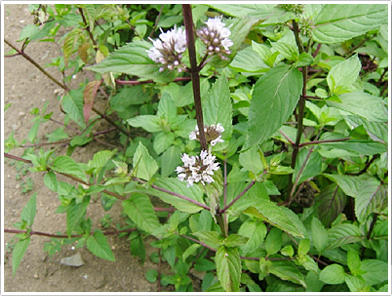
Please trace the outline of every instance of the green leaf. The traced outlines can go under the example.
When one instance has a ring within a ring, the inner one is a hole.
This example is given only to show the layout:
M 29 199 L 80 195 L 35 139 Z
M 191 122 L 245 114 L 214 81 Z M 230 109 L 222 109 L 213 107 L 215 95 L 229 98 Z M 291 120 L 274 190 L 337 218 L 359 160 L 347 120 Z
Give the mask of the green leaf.
M 155 151 L 158 155 L 160 154 L 170 147 L 175 139 L 175 137 L 174 133 L 168 132 L 159 132 L 155 137 L 153 143 L 153 147 Z
M 260 247 L 264 240 L 265 236 L 267 232 L 267 228 L 263 222 L 259 221 L 255 221 L 248 219 L 241 225 L 238 231 L 238 234 L 248 237 L 249 239 L 246 244 L 240 247 L 241 251 L 245 254 L 249 253 L 255 250 Z
M 30 237 L 27 238 L 22 240 L 21 240 L 16 243 L 14 248 L 12 252 L 12 265 L 13 275 L 15 275 L 16 271 L 17 270 L 22 259 L 30 243 Z
M 187 248 L 182 255 L 182 260 L 185 262 L 187 258 L 191 255 L 193 255 L 196 251 L 201 245 L 199 244 L 193 244 Z
M 360 92 L 354 92 L 350 93 L 345 93 L 339 95 L 340 102 L 332 101 L 327 99 L 327 105 L 338 108 L 360 116 L 370 121 L 382 123 L 388 121 L 388 113 L 386 108 L 381 98 L 366 93 Z
M 322 168 L 322 159 L 321 155 L 317 152 L 311 152 L 307 149 L 301 149 L 296 160 L 296 165 L 294 171 L 293 178 L 293 182 L 299 177 L 298 183 L 299 184 L 306 180 L 310 178 L 318 175 L 322 173 L 323 169 Z M 298 175 L 301 169 L 302 171 L 300 176 Z M 309 152 L 310 156 L 308 157 Z
M 202 101 L 204 124 L 209 125 L 215 125 L 219 123 L 223 126 L 225 130 L 222 136 L 223 139 L 230 139 L 232 132 L 232 109 L 230 96 L 230 92 L 228 84 L 227 79 L 224 74 L 215 83 L 208 92 L 206 96 Z
M 155 269 L 152 269 L 148 270 L 146 274 L 146 278 L 148 282 L 153 283 L 157 281 L 158 275 L 158 271 Z
M 308 239 L 303 239 L 299 242 L 298 249 L 298 254 L 299 256 L 303 256 L 307 254 L 310 248 L 310 240 Z
M 351 293 L 352 292 L 364 292 L 366 288 L 365 286 L 366 286 L 365 282 L 362 277 L 357 277 L 347 274 L 345 277 L 345 281 Z
M 43 122 L 39 119 L 38 119 L 31 128 L 28 134 L 28 140 L 32 143 L 33 143 L 37 136 L 39 127 L 41 122 Z
M 347 116 L 343 116 L 344 119 L 348 125 L 353 127 L 354 128 L 355 128 L 362 125 L 366 130 L 371 138 L 375 141 L 380 141 L 386 143 L 388 142 L 388 127 L 386 123 L 374 122 L 369 121 L 361 117 L 354 115 L 351 115 Z
M 271 229 L 266 238 L 265 245 L 266 250 L 268 255 L 272 255 L 275 254 L 281 249 L 282 245 L 282 232 L 278 227 L 277 229 L 276 227 Z
M 233 247 L 242 246 L 246 244 L 249 239 L 250 238 L 237 234 L 230 234 L 229 236 L 224 239 L 222 243 L 227 247 Z
M 318 219 L 325 225 L 323 226 L 329 227 L 336 218 L 343 210 L 346 204 L 346 196 L 343 192 L 337 185 L 331 184 L 331 186 L 325 187 L 323 191 L 317 196 L 314 206 L 316 210 L 318 215 Z
M 371 285 L 376 285 L 388 280 L 388 263 L 380 260 L 372 259 L 366 259 L 361 262 L 361 266 L 360 269 L 365 272 L 362 276 L 366 283 L 366 284 Z
M 238 52 L 235 56 L 233 60 L 230 64 L 230 67 L 240 72 L 248 72 L 252 73 L 259 74 L 267 72 L 271 68 L 267 65 L 266 65 L 261 56 L 255 51 L 250 47 L 248 47 Z
M 128 120 L 127 119 L 128 124 L 132 126 L 133 127 L 141 127 L 145 130 L 152 133 L 155 132 L 163 131 L 163 127 L 161 125 L 161 120 L 158 116 L 154 115 L 142 115 L 134 117 Z
M 80 203 L 76 203 L 74 199 L 70 203 L 67 208 L 67 235 L 70 237 L 81 218 L 85 216 L 86 210 L 89 204 L 90 198 L 89 196 L 85 197 L 84 197 L 82 202 Z
M 112 151 L 106 150 L 102 150 L 94 154 L 93 159 L 93 160 L 89 162 L 88 166 L 91 168 L 100 168 L 104 167 L 109 160 L 115 155 L 116 151 L 117 150 Z
M 215 231 L 198 231 L 200 232 L 191 233 L 200 239 L 203 242 L 209 245 L 218 245 L 222 244 L 223 237 L 217 232 Z
M 159 118 L 164 119 L 167 124 L 174 123 L 177 116 L 177 109 L 174 102 L 173 97 L 168 93 L 163 93 L 161 98 L 159 101 L 157 115 Z
M 201 189 L 197 186 L 187 187 L 186 183 L 180 181 L 176 178 L 161 178 L 153 184 L 164 189 L 187 197 L 200 203 L 205 204 L 203 200 L 203 193 Z M 188 201 L 180 198 L 171 194 L 157 190 L 152 188 L 145 192 L 158 197 L 165 202 L 172 205 L 181 211 L 188 213 L 194 213 L 198 212 L 203 209 L 203 208 Z
M 356 275 L 360 271 L 361 265 L 361 261 L 358 252 L 352 249 L 349 249 L 347 253 L 347 264 L 351 273 L 351 274 Z
M 365 174 L 358 176 L 341 175 L 329 174 L 323 174 L 323 176 L 324 176 L 331 180 L 335 181 L 344 192 L 349 196 L 356 197 L 358 193 L 360 188 L 364 182 L 370 184 L 374 184 L 377 179 Z
M 282 38 L 277 41 L 279 42 L 273 42 L 272 41 L 271 46 L 275 49 L 287 59 L 287 60 L 292 61 L 297 61 L 299 57 L 299 54 L 298 47 L 296 44 L 294 34 L 292 31 L 288 31 Z
M 358 194 L 355 200 L 355 213 L 357 218 L 360 223 L 364 223 L 369 215 L 374 212 L 378 209 L 383 207 L 384 203 L 386 204 L 388 199 L 387 186 L 381 184 L 378 180 L 374 178 L 363 184 L 359 189 Z
M 292 113 L 297 104 L 302 88 L 302 74 L 296 68 L 292 68 L 286 65 L 279 65 L 269 71 L 260 78 L 257 82 L 254 89 L 249 112 L 249 121 L 248 125 L 249 137 L 249 146 L 253 146 L 263 142 L 276 132 L 288 118 Z
M 67 156 L 58 156 L 54 161 L 52 166 L 51 169 L 56 172 L 67 174 L 74 176 L 84 181 L 85 182 L 87 182 L 87 178 L 86 175 L 80 165 L 77 163 L 71 158 Z
M 64 127 L 60 128 L 59 128 L 48 134 L 46 134 L 46 136 L 48 139 L 48 143 L 54 142 L 62 140 L 67 139 L 69 138 L 68 134 L 64 131 Z
M 148 196 L 143 194 L 137 193 L 133 193 L 130 198 L 126 200 L 122 203 L 124 211 L 129 217 L 137 226 L 139 228 L 145 231 L 150 234 L 151 234 L 161 226 L 159 222 L 156 214 L 154 211 L 153 206 Z
M 269 266 L 269 272 L 277 276 L 283 280 L 285 280 L 293 282 L 293 283 L 301 285 L 306 288 L 306 285 L 305 280 L 303 275 L 292 261 L 273 261 L 271 266 Z
M 292 246 L 291 245 L 287 245 L 280 250 L 280 251 L 282 255 L 286 256 L 293 257 L 294 253 L 294 250 Z
M 334 226 L 328 230 L 329 244 L 328 248 L 331 249 L 339 247 L 344 245 L 349 244 L 360 241 L 363 239 L 362 235 L 358 227 L 352 224 L 344 223 L 345 224 L 341 224 Z
M 359 73 L 361 69 L 361 63 L 357 55 L 355 55 L 350 58 L 332 67 L 327 76 L 327 82 L 330 90 L 332 94 L 338 94 L 344 91 L 356 81 L 358 77 Z
M 215 255 L 215 261 L 217 269 L 217 275 L 220 282 L 223 288 L 227 292 L 238 292 L 240 283 L 241 273 L 241 260 L 239 256 L 238 249 L 236 248 L 231 248 L 224 246 L 220 246 Z
M 44 184 L 51 190 L 55 192 L 57 192 L 58 188 L 58 184 L 55 172 L 49 171 L 45 174 L 44 179 Z
M 98 64 L 87 68 L 89 70 L 102 74 L 109 72 L 114 72 L 137 76 L 143 79 L 152 79 L 157 82 L 168 82 L 174 80 L 177 72 L 166 70 L 160 73 L 159 68 L 160 66 L 148 57 L 147 49 L 148 50 L 154 46 L 150 43 L 145 41 L 134 41 L 136 42 L 129 43 L 123 46 L 116 51 L 112 53 L 108 57 Z
M 110 261 L 115 261 L 115 258 L 112 252 L 110 245 L 109 245 L 106 237 L 100 230 L 96 230 L 93 235 L 88 237 L 86 241 L 86 248 L 96 256 Z
M 362 35 L 371 30 L 375 29 L 388 20 L 388 10 L 387 5 L 347 4 L 327 4 L 322 9 L 319 14 L 315 17 L 314 22 L 316 27 L 312 36 L 313 40 L 319 43 L 324 43 L 329 44 L 342 42 L 351 38 Z
M 135 152 L 133 160 L 133 164 L 135 172 L 137 177 L 147 181 L 149 181 L 159 168 L 155 160 L 150 156 L 146 147 L 140 142 Z
M 327 248 L 328 244 L 328 234 L 324 226 L 318 218 L 314 217 L 313 218 L 311 224 L 312 242 L 314 246 L 318 251 L 319 255 Z
M 181 149 L 177 146 L 171 146 L 162 154 L 161 161 L 161 173 L 162 177 L 166 178 L 174 172 L 176 167 L 181 164 Z
M 323 269 L 321 272 L 319 277 L 321 281 L 322 281 L 327 284 L 331 284 L 334 285 L 343 283 L 345 279 L 345 275 L 344 269 L 341 265 L 335 264 L 331 264 Z
M 313 59 L 312 55 L 311 55 L 306 52 L 303 52 L 299 55 L 298 60 L 298 61 L 294 63 L 294 66 L 297 67 L 302 67 L 311 65 L 313 63 Z
M 129 235 L 130 245 L 130 250 L 132 255 L 135 256 L 139 257 L 143 263 L 145 262 L 146 252 L 146 251 L 145 247 L 143 243 L 143 239 L 140 234 L 139 232 L 132 232 L 130 236 Z
M 307 284 L 306 292 L 320 292 L 324 284 L 324 283 L 319 280 L 319 277 L 317 273 L 315 272 L 309 271 L 306 277 L 306 286 Z
M 26 222 L 27 227 L 31 227 L 33 224 L 36 213 L 36 194 L 35 192 L 26 205 L 23 209 L 20 218 L 21 216 L 21 220 Z
M 82 128 L 85 128 L 86 125 L 83 113 L 83 94 L 82 90 L 72 90 L 62 98 L 61 103 L 62 108 L 66 114 Z
M 242 166 L 247 170 L 257 175 L 261 173 L 263 169 L 263 166 L 260 154 L 259 153 L 259 148 L 256 144 L 246 151 L 239 154 L 239 161 Z

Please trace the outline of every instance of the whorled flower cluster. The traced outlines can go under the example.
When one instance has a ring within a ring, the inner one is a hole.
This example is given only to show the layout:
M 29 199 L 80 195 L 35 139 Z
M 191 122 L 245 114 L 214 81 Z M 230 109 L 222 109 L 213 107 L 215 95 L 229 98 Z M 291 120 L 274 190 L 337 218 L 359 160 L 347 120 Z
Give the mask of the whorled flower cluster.
M 227 54 L 228 55 L 232 53 L 229 49 L 234 43 L 228 38 L 231 34 L 231 32 L 228 28 L 224 28 L 225 24 L 222 22 L 221 17 L 216 17 L 214 18 L 209 18 L 207 22 L 204 23 L 208 26 L 200 29 L 196 32 L 201 40 L 208 48 L 204 51 L 210 55 L 217 55 L 223 60 L 228 60 Z
M 173 29 L 168 31 L 165 33 L 161 30 L 162 33 L 159 35 L 159 39 L 155 40 L 149 38 L 153 43 L 154 46 L 147 51 L 150 58 L 157 63 L 161 64 L 159 71 L 163 72 L 166 68 L 170 70 L 177 69 L 178 72 L 182 72 L 185 68 L 185 65 L 181 61 L 182 55 L 185 51 L 187 46 L 185 30 L 182 28 L 178 28 L 174 27 Z
M 206 136 L 206 140 L 208 144 L 211 144 L 211 146 L 215 146 L 216 144 L 220 142 L 225 142 L 223 141 L 225 140 L 221 139 L 221 136 L 224 131 L 224 130 L 223 126 L 219 123 L 216 125 L 204 126 L 204 131 Z M 195 129 L 195 131 L 192 131 L 189 135 L 189 139 L 192 140 L 200 140 L 200 134 L 198 126 L 196 124 Z
M 183 166 L 178 166 L 176 169 L 177 174 L 180 181 L 186 181 L 188 187 L 193 186 L 194 183 L 200 182 L 204 185 L 214 182 L 213 176 L 215 171 L 219 169 L 219 163 L 215 163 L 216 156 L 209 154 L 206 150 L 202 150 L 199 156 L 189 156 L 185 152 L 181 158 L 183 162 Z

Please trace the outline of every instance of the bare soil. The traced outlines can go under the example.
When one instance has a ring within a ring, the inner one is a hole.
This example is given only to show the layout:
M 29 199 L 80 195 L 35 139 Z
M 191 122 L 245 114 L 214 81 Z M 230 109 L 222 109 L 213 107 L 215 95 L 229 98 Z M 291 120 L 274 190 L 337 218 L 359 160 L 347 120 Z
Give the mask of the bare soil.
M 148 283 L 145 277 L 147 270 L 159 267 L 148 259 L 149 255 L 156 250 L 146 243 L 147 258 L 144 264 L 130 253 L 129 242 L 124 238 L 112 236 L 108 239 L 117 261 L 111 262 L 96 257 L 85 249 L 75 249 L 68 245 L 63 246 L 61 251 L 50 257 L 43 250 L 44 243 L 50 242 L 50 238 L 34 235 L 15 276 L 12 275 L 12 254 L 5 252 L 4 288 L 6 292 L 138 292 L 158 291 L 158 283 Z M 30 110 L 35 107 L 42 109 L 45 102 L 49 102 L 48 111 L 53 113 L 53 118 L 61 121 L 64 116 L 59 107 L 59 101 L 55 93 L 59 87 L 23 57 L 18 56 L 4 59 L 4 104 L 11 103 L 11 107 L 6 111 L 4 121 L 4 139 L 14 131 L 14 137 L 19 141 L 26 139 L 32 125 L 31 120 L 35 116 L 30 114 Z M 43 182 L 43 174 L 28 172 L 25 178 L 31 177 L 34 184 L 33 190 L 22 194 L 21 180 L 16 180 L 16 166 L 6 158 L 4 166 L 4 228 L 15 229 L 13 223 L 18 222 L 22 210 L 33 193 L 37 192 L 37 211 L 33 229 L 49 233 L 66 232 L 66 214 L 54 214 L 60 203 L 56 194 L 48 189 Z M 4 38 L 20 48 L 21 44 L 17 42 L 20 32 L 26 24 L 33 23 L 33 19 L 28 10 L 28 5 L 9 4 L 4 6 Z M 59 49 L 55 44 L 47 42 L 34 42 L 28 45 L 26 53 L 41 65 L 49 64 L 52 58 L 59 55 Z M 95 141 L 84 147 L 78 147 L 72 156 L 77 162 L 88 162 L 96 152 L 109 148 Z M 93 228 L 99 228 L 99 219 L 105 214 L 98 200 L 95 204 L 90 205 L 86 215 L 94 220 Z M 85 263 L 82 267 L 72 267 L 60 264 L 60 259 L 72 255 L 79 251 Z M 45 135 L 62 126 L 54 122 L 50 121 L 40 126 L 38 136 L 46 142 Z M 121 204 L 117 202 L 110 213 L 114 219 L 113 224 L 123 223 L 120 216 Z M 56 155 L 64 155 L 67 148 L 56 145 L 43 146 L 44 149 L 56 149 Z M 14 234 L 5 233 L 3 247 L 12 248 L 12 240 Z M 54 67 L 45 69 L 55 77 L 61 81 L 61 74 Z M 102 119 L 95 131 L 104 130 L 110 127 Z M 21 157 L 24 150 L 18 147 L 9 153 Z M 76 88 L 83 77 L 77 77 L 70 86 Z M 115 138 L 115 132 L 106 136 L 105 141 Z M 6 54 L 11 48 L 4 45 Z M 98 110 L 100 102 L 96 102 Z

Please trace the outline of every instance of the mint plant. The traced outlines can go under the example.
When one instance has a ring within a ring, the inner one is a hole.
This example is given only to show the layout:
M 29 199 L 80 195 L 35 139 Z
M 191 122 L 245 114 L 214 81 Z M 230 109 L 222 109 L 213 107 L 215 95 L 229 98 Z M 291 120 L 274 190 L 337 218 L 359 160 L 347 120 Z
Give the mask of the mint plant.
M 56 240 L 47 250 L 58 250 L 57 240 L 78 238 L 77 248 L 85 247 L 95 255 L 106 260 L 116 260 L 105 237 L 111 234 L 125 234 L 130 241 L 131 252 L 145 261 L 144 238 L 151 235 L 154 239 L 151 245 L 161 250 L 151 260 L 158 263 L 166 262 L 171 268 L 172 274 L 162 274 L 160 269 L 148 271 L 146 279 L 164 286 L 173 285 L 178 292 L 193 292 L 193 272 L 202 273 L 201 291 L 211 292 L 334 292 L 387 292 L 388 267 L 387 240 L 388 236 L 387 97 L 387 5 L 292 4 L 162 5 L 55 5 L 55 9 L 47 7 L 44 14 L 36 7 L 39 18 L 49 17 L 42 29 L 25 29 L 22 49 L 15 52 L 27 58 L 23 50 L 29 42 L 55 35 L 60 25 L 74 27 L 63 39 L 63 55 L 53 63 L 60 70 L 89 71 L 91 79 L 78 89 L 68 90 L 66 76 L 63 82 L 57 82 L 64 90 L 60 102 L 66 118 L 61 131 L 51 135 L 51 139 L 68 141 L 67 155 L 57 155 L 55 150 L 32 150 L 21 159 L 7 153 L 20 145 L 11 134 L 5 144 L 8 150 L 5 156 L 31 164 L 31 172 L 43 172 L 45 185 L 58 194 L 60 204 L 57 212 L 67 216 L 66 234 L 51 235 L 32 230 L 35 211 L 35 197 L 31 198 L 22 214 L 17 230 L 5 229 L 18 234 L 19 241 L 13 251 L 13 271 L 17 268 L 33 234 L 50 236 Z M 91 141 L 98 132 L 93 132 L 94 124 L 100 119 L 108 121 L 120 135 L 119 148 L 100 151 L 87 163 L 78 163 L 71 158 L 74 149 Z M 116 231 L 102 232 L 85 213 L 93 196 L 98 196 L 105 211 L 110 211 L 114 203 L 121 202 L 125 221 Z M 99 92 L 109 99 L 105 112 L 93 108 Z M 37 112 L 36 125 L 55 119 Z M 77 187 L 56 178 L 61 174 L 79 183 Z M 80 129 L 64 135 L 70 121 L 75 122 Z M 157 208 L 154 197 L 158 197 L 165 206 Z M 98 115 L 90 119 L 91 110 Z M 28 139 L 35 143 L 35 136 Z

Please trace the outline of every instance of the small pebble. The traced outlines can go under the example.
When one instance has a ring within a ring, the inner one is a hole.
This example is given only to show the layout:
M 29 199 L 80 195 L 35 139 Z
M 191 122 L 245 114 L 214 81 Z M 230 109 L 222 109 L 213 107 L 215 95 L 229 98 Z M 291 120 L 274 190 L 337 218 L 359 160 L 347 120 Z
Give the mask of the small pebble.
M 34 278 L 37 279 L 39 279 L 39 275 L 38 274 L 34 274 Z

